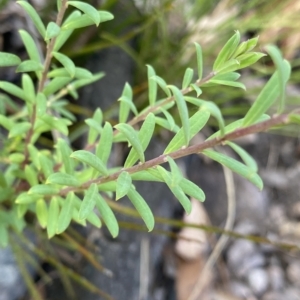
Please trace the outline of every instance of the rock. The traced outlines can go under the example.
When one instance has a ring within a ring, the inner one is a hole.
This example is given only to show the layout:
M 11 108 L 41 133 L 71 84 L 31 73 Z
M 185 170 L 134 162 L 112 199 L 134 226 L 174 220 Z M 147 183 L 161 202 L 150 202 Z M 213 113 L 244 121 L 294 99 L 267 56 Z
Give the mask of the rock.
M 260 228 L 259 228 L 257 223 L 253 222 L 253 220 L 248 219 L 244 219 L 246 220 L 241 221 L 235 226 L 234 231 L 241 234 L 246 235 L 250 234 L 251 235 L 259 234 L 260 232 Z
M 248 275 L 247 278 L 249 285 L 256 296 L 260 296 L 268 289 L 269 283 L 269 279 L 268 274 L 266 270 L 261 268 L 257 268 L 252 270 L 251 270 Z
M 300 287 L 300 262 L 298 261 L 292 261 L 287 268 L 287 275 L 288 279 L 292 284 L 297 286 Z
M 230 292 L 236 296 L 242 298 L 240 299 L 250 298 L 253 294 L 248 286 L 243 283 L 239 281 L 231 281 L 229 287 Z
M 275 291 L 277 291 L 283 288 L 285 284 L 284 273 L 281 267 L 275 264 L 273 265 L 271 265 L 268 269 L 269 279 L 271 288 Z
M 271 291 L 272 292 L 268 292 L 263 296 L 262 300 L 281 300 L 285 299 L 288 300 L 283 294 L 279 292 Z

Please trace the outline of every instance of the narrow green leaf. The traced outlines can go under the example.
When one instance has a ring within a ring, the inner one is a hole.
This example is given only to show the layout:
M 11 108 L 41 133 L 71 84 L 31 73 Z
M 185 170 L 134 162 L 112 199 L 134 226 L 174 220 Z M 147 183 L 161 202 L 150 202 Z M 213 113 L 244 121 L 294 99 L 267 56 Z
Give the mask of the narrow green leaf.
M 197 133 L 201 131 L 201 130 L 205 125 L 209 119 L 210 115 L 210 112 L 206 110 L 199 110 L 189 119 L 190 127 L 190 134 L 192 139 Z M 163 154 L 167 154 L 177 150 L 186 145 L 185 144 L 183 129 L 181 128 L 173 138 L 168 145 Z
M 50 175 L 47 179 L 46 183 L 49 184 L 56 184 L 61 185 L 78 187 L 80 184 L 80 183 L 77 179 L 77 178 L 72 175 L 64 173 L 57 172 Z
M 116 182 L 116 200 L 118 200 L 123 197 L 126 196 L 131 186 L 132 182 L 131 178 L 129 174 L 129 173 L 124 171 L 123 173 L 122 171 L 118 178 Z
M 94 183 L 92 183 L 86 192 L 80 207 L 79 214 L 79 219 L 86 219 L 87 215 L 94 209 L 96 202 L 97 197 L 99 192 L 98 191 L 97 185 Z
M 53 163 L 51 159 L 50 159 L 45 155 L 40 152 L 37 152 L 37 153 L 39 160 L 39 164 L 45 177 L 48 178 L 53 172 Z
M 80 161 L 88 165 L 102 174 L 106 176 L 108 175 L 108 172 L 105 165 L 101 160 L 100 158 L 99 158 L 94 154 L 90 152 L 83 150 L 79 150 L 74 152 L 69 156 Z
M 67 87 L 71 90 L 76 90 L 84 86 L 89 85 L 94 82 L 99 80 L 105 76 L 105 73 L 103 72 L 98 72 L 100 73 L 93 74 L 93 78 L 87 79 L 79 79 L 73 82 Z
M 39 185 L 38 184 L 38 176 L 36 171 L 33 167 L 32 165 L 27 165 L 26 164 L 24 172 L 25 170 L 25 173 L 26 179 L 30 185 L 31 186 Z
M 19 123 L 15 123 L 10 129 L 9 133 L 8 138 L 16 137 L 17 136 L 21 136 L 28 132 L 28 131 L 31 127 L 31 123 L 27 122 L 21 122 Z
M 10 129 L 14 126 L 14 122 L 10 119 L 3 115 L 0 115 L 0 126 L 1 126 L 8 130 L 12 130 Z
M 90 144 L 94 142 L 95 142 L 96 139 L 99 134 L 101 134 L 101 133 L 103 129 L 101 125 L 95 120 L 91 118 L 87 119 L 86 118 L 85 123 L 91 128 L 89 129 L 94 129 L 95 133 L 97 133 L 98 134 L 93 134 L 93 138 L 90 137 L 88 140 L 89 145 Z
M 0 224 L 0 246 L 4 248 L 8 246 L 9 240 L 8 231 L 5 224 L 1 223 Z
M 256 120 L 264 114 L 276 100 L 280 94 L 280 90 L 278 82 L 279 82 L 278 75 L 278 71 L 276 71 L 264 87 L 258 96 L 256 100 L 247 113 L 244 119 L 243 126 L 248 126 L 256 122 Z M 284 80 L 286 83 L 289 78 L 290 70 L 290 66 L 288 62 L 284 60 Z
M 20 58 L 17 56 L 13 54 L 4 52 L 0 52 L 0 67 L 4 67 L 15 66 L 19 65 L 21 62 Z
M 108 122 L 106 122 L 104 126 L 101 134 L 100 141 L 96 147 L 96 156 L 100 158 L 105 165 L 106 165 L 111 153 L 112 146 L 113 142 L 113 130 L 111 124 Z
M 0 173 L 0 187 L 5 188 L 7 188 L 8 184 L 7 186 L 7 183 L 6 179 L 3 173 Z
M 234 35 L 230 38 L 221 50 L 218 55 L 214 63 L 213 67 L 213 71 L 218 71 L 222 66 L 225 62 L 229 60 L 236 50 L 240 41 L 240 35 L 239 31 L 236 31 Z
M 212 150 L 204 150 L 202 153 L 207 156 L 213 160 L 214 160 L 225 166 L 248 180 L 256 186 L 257 186 L 261 191 L 263 187 L 263 183 L 262 181 L 258 174 L 252 170 L 247 166 L 239 162 L 234 159 L 223 154 Z
M 155 117 L 155 123 L 160 126 L 172 132 L 176 133 L 178 132 L 180 128 L 175 124 L 175 125 L 170 124 L 169 121 L 163 118 L 159 117 Z
M 73 192 L 69 192 L 67 196 L 63 203 L 62 208 L 58 217 L 57 227 L 56 230 L 56 234 L 59 234 L 65 231 L 68 227 L 72 219 L 72 216 L 74 204 L 73 198 L 74 200 L 74 194 Z
M 171 97 L 171 93 L 166 82 L 165 81 L 165 80 L 160 77 L 156 75 L 151 77 L 151 80 L 154 80 L 161 88 L 166 94 L 169 97 Z
M 240 88 L 246 90 L 246 88 L 244 84 L 240 82 L 229 81 L 223 80 L 218 80 L 213 79 L 209 80 L 209 81 L 207 86 L 211 84 L 218 85 L 223 85 L 235 87 Z
M 40 199 L 42 197 L 39 195 L 26 193 L 22 193 L 20 194 L 19 194 L 15 201 L 15 203 L 20 204 L 28 204 L 33 203 Z
M 101 134 L 102 130 L 103 113 L 102 112 L 100 108 L 97 108 L 94 113 L 93 116 L 92 121 L 86 121 L 86 122 L 90 127 L 90 129 L 88 133 L 88 143 L 91 144 L 95 142 L 99 134 Z
M 93 74 L 89 71 L 83 68 L 77 67 L 75 67 L 75 72 L 74 77 L 78 79 L 91 79 L 93 78 Z M 58 68 L 48 72 L 47 76 L 48 78 L 61 77 L 66 77 L 70 76 L 69 72 L 64 68 Z
M 48 213 L 47 222 L 47 234 L 49 239 L 53 237 L 56 233 L 56 230 L 58 223 L 57 224 L 59 213 L 59 198 L 57 197 L 53 197 L 50 202 Z
M 25 155 L 22 153 L 11 153 L 13 154 L 9 154 L 8 159 L 10 162 L 11 163 L 19 164 L 23 163 L 23 162 L 25 159 Z
M 39 223 L 42 228 L 46 228 L 47 224 L 48 216 L 48 208 L 46 203 L 45 200 L 41 199 L 39 199 L 36 203 L 36 215 Z
M 97 214 L 93 211 L 87 216 L 86 220 L 90 223 L 97 228 L 100 228 L 102 225 L 101 221 Z
M 134 128 L 129 125 L 124 123 L 121 123 L 114 126 L 117 130 L 124 134 L 129 142 L 135 150 L 141 162 L 145 162 L 145 159 L 143 147 L 139 138 L 138 135 L 134 129 Z
M 41 63 L 41 59 L 39 54 L 37 45 L 36 45 L 34 40 L 27 31 L 23 30 L 19 30 L 19 33 L 23 42 L 27 52 L 30 59 L 39 63 Z
M 192 89 L 196 91 L 196 94 L 198 98 L 202 93 L 202 90 L 201 89 L 198 85 L 194 84 L 190 84 L 190 86 Z
M 185 178 L 184 178 L 180 181 L 179 185 L 181 189 L 182 189 L 184 193 L 202 202 L 205 200 L 205 195 L 202 189 L 192 182 Z
M 203 63 L 202 50 L 201 46 L 197 43 L 195 42 L 194 44 L 196 49 L 197 63 L 198 79 L 199 80 L 201 80 L 203 75 Z
M 168 156 L 167 158 L 170 168 L 171 181 L 171 185 L 174 186 L 179 185 L 181 180 L 183 180 L 183 176 L 179 168 L 175 162 L 172 158 Z
M 49 41 L 49 40 L 58 36 L 60 32 L 61 29 L 60 28 L 55 22 L 49 22 L 46 29 L 46 33 L 44 39 L 45 41 Z
M 54 129 L 55 129 L 60 132 L 64 135 L 68 135 L 68 129 L 67 125 L 69 125 L 72 123 L 68 121 L 70 120 L 54 117 L 48 114 L 44 114 L 43 116 L 39 117 L 39 119 L 49 126 L 51 130 Z
M 40 34 L 44 39 L 46 32 L 46 31 L 45 27 L 39 15 L 36 11 L 33 6 L 32 6 L 26 1 L 17 1 L 18 4 L 27 12 L 30 17 L 31 20 L 34 24 L 36 28 Z
M 232 142 L 228 141 L 225 143 L 232 148 L 240 157 L 243 161 L 249 168 L 251 170 L 254 172 L 256 172 L 258 171 L 258 167 L 256 161 L 242 148 L 238 145 Z
M 63 164 L 65 172 L 68 174 L 73 175 L 74 173 L 74 161 L 71 159 L 70 158 L 72 151 L 67 143 L 64 139 L 59 138 L 57 143 L 56 147 L 59 152 L 60 158 L 61 163 Z
M 117 100 L 120 101 L 119 117 L 119 121 L 120 123 L 124 123 L 126 122 L 129 115 L 130 109 L 131 107 L 130 102 L 132 102 L 132 99 L 133 95 L 131 86 L 127 83 L 125 83 L 125 85 L 123 89 L 121 97 Z
M 40 164 L 39 155 L 38 157 L 39 152 L 36 147 L 35 147 L 31 144 L 29 144 L 28 147 L 29 155 L 30 159 L 33 163 L 35 167 L 39 170 L 40 170 Z
M 49 185 L 43 184 L 38 185 L 34 186 L 29 189 L 28 194 L 32 194 L 47 195 L 54 195 L 58 193 L 58 189 L 56 187 Z
M 222 74 L 218 74 L 213 77 L 213 80 L 232 81 L 235 81 L 240 78 L 241 75 L 239 73 L 235 72 L 230 72 L 228 73 Z
M 25 100 L 25 98 L 24 91 L 22 89 L 15 85 L 9 82 L 4 81 L 0 81 L 0 89 L 1 89 L 10 94 L 14 96 L 15 96 L 20 99 Z
M 137 136 L 140 142 L 142 149 L 143 153 L 146 150 L 152 138 L 155 127 L 155 116 L 151 113 L 149 114 L 148 114 L 140 129 Z M 127 168 L 134 165 L 134 163 L 138 160 L 140 156 L 137 151 L 135 147 L 133 147 L 130 152 L 125 162 L 125 168 Z
M 261 58 L 267 55 L 263 54 L 265 53 L 255 52 L 249 52 L 251 53 L 246 53 L 242 55 L 237 58 L 239 62 L 240 67 L 238 68 L 240 69 L 245 68 L 255 63 Z
M 155 71 L 152 66 L 148 65 L 147 66 L 148 86 L 148 94 L 150 106 L 152 106 L 155 104 L 157 96 L 157 84 L 156 80 L 153 79 L 154 75 L 155 77 L 156 75 Z
M 43 65 L 40 63 L 36 61 L 32 60 L 26 60 L 19 64 L 16 70 L 17 74 L 18 73 L 24 72 L 23 73 L 35 71 L 42 71 L 43 69 Z
M 71 59 L 65 55 L 57 52 L 52 52 L 52 54 L 64 67 L 72 78 L 75 76 L 75 65 Z
M 96 206 L 100 213 L 102 218 L 104 221 L 109 231 L 114 238 L 118 236 L 119 230 L 119 226 L 115 216 L 113 212 L 104 199 L 101 195 L 102 194 L 97 194 L 96 201 Z
M 35 88 L 33 82 L 31 78 L 28 74 L 23 74 L 22 77 L 22 86 L 24 93 L 25 97 L 25 101 L 29 103 L 34 103 L 35 101 Z
M 250 51 L 257 45 L 258 39 L 260 37 L 256 37 L 251 39 L 250 39 L 240 44 L 233 56 L 233 58 L 238 57 L 238 56 Z
M 176 86 L 171 85 L 168 87 L 172 90 L 177 106 L 182 125 L 183 129 L 184 138 L 185 142 L 185 145 L 188 145 L 190 140 L 190 131 L 189 118 L 187 106 L 184 98 L 181 92 Z
M 42 116 L 46 113 L 47 107 L 47 100 L 46 96 L 42 93 L 38 93 L 36 99 L 36 104 L 37 114 L 38 116 Z
M 293 123 L 300 124 L 300 115 L 296 114 L 292 114 L 290 115 L 289 116 L 289 121 Z
M 160 107 L 160 109 L 164 115 L 169 124 L 171 131 L 173 131 L 173 130 L 176 126 L 176 124 L 173 117 L 167 110 L 162 107 Z
M 62 27 L 62 30 L 67 30 L 80 28 L 89 26 L 94 24 L 94 22 L 87 14 L 83 14 L 77 18 L 69 21 L 65 23 Z M 100 23 L 102 23 L 113 19 L 114 18 L 112 14 L 108 12 L 104 11 L 98 11 L 98 13 L 100 17 Z
M 193 69 L 189 68 L 187 68 L 185 72 L 182 84 L 182 89 L 186 89 L 191 83 L 194 75 L 194 73 Z
M 90 17 L 92 21 L 97 25 L 95 26 L 99 26 L 100 22 L 100 16 L 98 12 L 92 5 L 79 1 L 68 1 L 68 5 L 70 5 L 80 10 Z
M 146 202 L 141 195 L 137 192 L 133 186 L 131 186 L 130 190 L 129 190 L 127 195 L 129 199 L 140 215 L 145 223 L 148 229 L 148 231 L 152 231 L 154 227 L 155 223 L 154 217 L 151 210 Z
M 60 77 L 56 78 L 52 79 L 49 84 L 44 88 L 43 93 L 47 96 L 49 96 L 53 94 L 68 84 L 72 79 L 73 78 L 67 77 Z

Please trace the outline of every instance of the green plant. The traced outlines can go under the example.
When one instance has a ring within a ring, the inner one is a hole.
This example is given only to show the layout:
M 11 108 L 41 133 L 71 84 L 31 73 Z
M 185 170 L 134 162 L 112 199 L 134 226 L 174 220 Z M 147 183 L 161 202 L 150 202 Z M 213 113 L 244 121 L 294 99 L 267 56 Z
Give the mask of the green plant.
M 154 226 L 154 217 L 147 203 L 135 188 L 133 181 L 152 181 L 165 182 L 186 211 L 190 213 L 191 207 L 188 195 L 204 202 L 205 196 L 202 189 L 184 177 L 174 160 L 195 153 L 200 153 L 216 161 L 249 180 L 259 188 L 263 189 L 263 184 L 258 174 L 256 162 L 240 147 L 231 140 L 256 132 L 260 132 L 292 122 L 300 123 L 300 110 L 284 113 L 285 87 L 290 75 L 290 66 L 275 46 L 267 46 L 266 50 L 274 61 L 277 69 L 260 93 L 251 108 L 242 119 L 226 124 L 216 103 L 199 98 L 203 89 L 222 85 L 245 89 L 244 85 L 236 80 L 241 76 L 236 71 L 252 65 L 266 54 L 251 51 L 257 45 L 257 37 L 241 43 L 238 31 L 229 39 L 215 60 L 212 72 L 204 77 L 201 45 L 195 44 L 197 59 L 197 76 L 192 68 L 186 69 L 180 88 L 166 83 L 150 65 L 148 71 L 149 105 L 141 111 L 137 110 L 130 85 L 126 84 L 120 99 L 118 124 L 114 126 L 103 120 L 102 110 L 98 108 L 86 122 L 89 129 L 87 143 L 84 149 L 73 151 L 68 139 L 69 127 L 76 119 L 66 108 L 67 101 L 63 99 L 68 94 L 77 99 L 77 89 L 100 79 L 104 74 L 91 74 L 88 70 L 76 67 L 71 59 L 59 51 L 75 29 L 107 21 L 113 18 L 110 13 L 96 10 L 92 5 L 79 1 L 57 0 L 58 12 L 56 21 L 45 26 L 32 6 L 27 1 L 17 1 L 27 12 L 46 45 L 45 59 L 40 57 L 37 41 L 25 30 L 20 30 L 20 35 L 28 54 L 29 59 L 22 62 L 18 56 L 8 53 L 0 53 L 0 67 L 16 66 L 16 72 L 22 73 L 21 87 L 6 81 L 0 82 L 0 88 L 8 94 L 2 94 L 0 124 L 4 129 L 1 133 L 2 146 L 0 160 L 2 171 L 0 175 L 0 244 L 5 247 L 9 242 L 9 230 L 21 232 L 26 225 L 25 217 L 28 212 L 33 213 L 42 228 L 46 229 L 49 238 L 66 230 L 72 220 L 82 225 L 88 222 L 99 228 L 104 221 L 113 238 L 118 235 L 119 227 L 113 211 L 108 204 L 107 198 L 118 200 L 127 196 L 142 218 L 150 232 Z M 153 135 L 156 125 L 167 129 L 175 134 L 162 155 L 149 160 L 145 159 L 145 151 Z M 127 142 L 131 149 L 124 165 L 110 168 L 107 164 L 114 144 Z M 210 117 L 215 117 L 220 129 L 200 144 L 190 146 L 190 141 L 207 123 Z M 211 148 L 220 145 L 228 145 L 241 157 L 242 163 Z M 53 149 L 41 148 L 38 140 L 46 133 L 51 133 L 53 140 Z M 271 117 L 265 114 L 279 97 L 278 114 Z M 175 121 L 169 110 L 177 107 L 180 122 Z M 16 106 L 11 97 L 18 98 L 25 105 Z M 66 12 L 71 7 L 75 9 L 64 19 Z M 13 107 L 12 112 L 7 112 L 6 107 Z M 51 63 L 54 58 L 57 65 Z

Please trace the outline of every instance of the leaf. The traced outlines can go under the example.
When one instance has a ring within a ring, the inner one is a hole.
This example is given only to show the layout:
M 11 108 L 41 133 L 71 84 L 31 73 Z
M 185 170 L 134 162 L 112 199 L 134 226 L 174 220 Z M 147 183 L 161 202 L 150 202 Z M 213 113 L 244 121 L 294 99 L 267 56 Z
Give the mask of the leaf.
M 179 168 L 175 162 L 172 158 L 168 156 L 167 158 L 170 168 L 171 181 L 171 185 L 174 186 L 179 185 L 181 180 L 183 180 L 183 176 Z
M 80 1 L 68 1 L 67 3 L 72 6 L 75 7 L 85 13 L 86 15 L 90 17 L 92 21 L 97 25 L 95 26 L 99 26 L 100 22 L 100 15 L 96 9 L 91 5 Z
M 103 120 L 103 116 L 102 112 L 100 108 L 97 108 L 94 113 L 92 120 L 94 121 L 88 121 L 87 119 L 86 123 L 90 126 L 90 129 L 88 133 L 88 143 L 91 144 L 95 142 L 99 134 L 101 134 L 102 130 L 102 126 L 101 125 Z
M 258 96 L 256 100 L 247 113 L 244 119 L 243 126 L 248 126 L 256 122 L 257 119 L 261 117 L 270 107 L 275 101 L 280 94 L 280 90 L 278 82 L 279 81 L 278 76 L 278 71 L 276 71 L 264 87 Z M 288 62 L 284 60 L 284 69 L 285 69 L 284 73 L 285 77 L 284 80 L 286 83 L 289 77 L 290 70 L 290 66 Z
M 151 113 L 149 113 L 143 123 L 137 136 L 140 142 L 142 149 L 143 153 L 146 150 L 152 138 L 155 127 L 155 116 Z M 124 164 L 125 168 L 127 168 L 134 165 L 134 163 L 138 160 L 140 156 L 137 151 L 135 147 L 133 147 L 130 152 Z
M 28 204 L 33 203 L 40 199 L 42 197 L 39 195 L 26 193 L 22 193 L 20 194 L 19 194 L 15 201 L 15 203 L 20 204 Z
M 205 200 L 205 195 L 202 189 L 192 182 L 185 178 L 184 178 L 180 181 L 179 185 L 183 192 L 188 195 L 202 202 Z
M 32 60 L 26 60 L 19 64 L 16 70 L 17 74 L 18 73 L 24 72 L 23 73 L 35 71 L 42 71 L 43 69 L 43 65 L 40 63 L 36 61 Z
M 15 85 L 11 83 L 4 81 L 0 81 L 0 89 L 1 89 L 10 94 L 20 99 L 25 100 L 25 98 L 24 91 L 22 89 Z
M 56 230 L 58 223 L 57 224 L 59 213 L 59 198 L 57 197 L 53 197 L 50 202 L 48 213 L 47 224 L 47 231 L 48 237 L 49 239 L 53 237 L 56 233 Z
M 188 145 L 190 140 L 190 131 L 189 118 L 187 106 L 184 98 L 180 90 L 176 87 L 172 85 L 171 85 L 168 87 L 172 90 L 177 106 L 182 125 L 183 129 L 184 139 L 185 141 L 185 145 Z
M 284 64 L 285 64 L 280 51 L 276 46 L 272 45 L 267 45 L 266 48 L 267 51 L 271 57 L 275 65 L 278 72 L 278 82 L 280 97 L 279 103 L 278 114 L 282 112 L 284 108 L 285 94 L 285 90 L 287 81 L 290 76 L 290 68 L 286 68 Z
M 228 141 L 225 143 L 232 148 L 240 157 L 249 168 L 251 170 L 254 172 L 256 172 L 258 171 L 258 167 L 256 161 L 242 148 L 238 145 L 232 142 Z
M 35 167 L 39 170 L 40 170 L 40 164 L 39 155 L 38 157 L 39 151 L 31 144 L 28 145 L 28 150 L 30 159 L 33 163 Z
M 191 83 L 194 75 L 194 73 L 193 69 L 189 68 L 187 68 L 185 72 L 182 84 L 182 89 L 186 89 Z
M 89 26 L 94 24 L 94 22 L 87 14 L 83 14 L 77 18 L 69 21 L 65 23 L 62 27 L 62 30 L 67 30 L 80 28 Z M 104 11 L 98 11 L 98 13 L 100 17 L 100 23 L 102 23 L 113 19 L 114 18 L 112 14 L 108 12 Z
M 159 117 L 155 117 L 155 123 L 164 128 L 166 128 L 166 129 L 176 133 L 178 132 L 180 128 L 175 124 L 175 125 L 170 124 L 166 119 Z
M 148 85 L 148 92 L 149 102 L 150 106 L 153 106 L 155 104 L 157 96 L 157 84 L 156 80 L 153 79 L 154 75 L 155 77 L 156 75 L 155 71 L 152 66 L 148 65 L 146 65 L 147 67 Z
M 244 84 L 240 82 L 229 81 L 223 80 L 218 80 L 212 79 L 208 81 L 208 84 L 210 84 L 223 85 L 230 86 L 244 89 L 245 91 L 246 89 L 246 88 Z
M 167 110 L 162 107 L 158 108 L 161 110 L 169 124 L 170 130 L 173 131 L 173 130 L 176 126 L 176 124 L 173 117 Z
M 251 39 L 250 39 L 240 44 L 233 56 L 234 58 L 245 53 L 250 51 L 251 50 L 257 45 L 258 39 L 260 37 L 256 37 Z
M 48 178 L 53 172 L 53 162 L 45 155 L 40 152 L 37 152 L 37 156 L 39 159 L 39 163 L 40 167 L 42 170 L 45 177 Z
M 202 50 L 201 46 L 197 43 L 195 42 L 194 44 L 196 49 L 197 61 L 198 80 L 199 82 L 202 78 L 203 74 L 203 63 Z
M 124 123 L 126 122 L 129 115 L 130 109 L 134 108 L 136 112 L 136 109 L 132 102 L 132 98 L 133 96 L 131 86 L 127 83 L 125 83 L 125 85 L 123 89 L 121 97 L 117 100 L 121 102 L 120 104 L 119 115 L 119 121 L 120 123 Z
M 87 85 L 89 85 L 94 82 L 99 80 L 105 76 L 105 74 L 104 72 L 100 72 L 92 75 L 94 76 L 93 77 L 89 79 L 79 79 L 71 83 L 68 87 L 71 91 L 73 89 L 75 90 Z
M 92 211 L 87 217 L 86 220 L 87 221 L 97 228 L 100 228 L 102 225 L 101 221 L 97 214 L 96 213 Z
M 126 196 L 131 186 L 132 182 L 131 178 L 128 172 L 123 171 L 118 177 L 117 181 L 116 182 L 116 200 L 118 200 L 123 197 Z
M 89 71 L 83 68 L 77 67 L 75 67 L 75 72 L 74 77 L 78 79 L 91 79 L 93 78 L 93 74 Z M 70 76 L 70 75 L 65 68 L 58 68 L 48 72 L 47 76 L 48 78 L 61 77 L 66 77 Z
M 49 126 L 51 130 L 54 129 L 55 129 L 60 132 L 64 135 L 68 135 L 68 129 L 67 125 L 71 125 L 70 124 L 68 120 L 55 117 L 52 116 L 48 114 L 44 114 L 44 115 L 39 118 L 39 119 Z
M 43 93 L 46 95 L 44 96 L 49 96 L 53 94 L 59 90 L 67 85 L 72 79 L 73 78 L 67 77 L 57 77 L 59 78 L 55 78 L 48 83 L 48 85 L 44 88 Z
M 113 142 L 113 130 L 111 124 L 108 122 L 106 122 L 104 126 L 101 134 L 100 141 L 96 147 L 96 156 L 100 158 L 104 164 L 107 164 L 107 162 L 110 156 Z
M 261 190 L 262 190 L 263 186 L 263 182 L 262 181 L 258 174 L 252 170 L 247 166 L 239 162 L 234 159 L 223 154 L 212 150 L 204 150 L 202 153 L 212 159 L 216 161 L 230 169 L 234 172 L 240 175 L 245 178 L 251 182 Z
M 104 221 L 109 231 L 114 238 L 118 236 L 119 230 L 119 226 L 115 216 L 113 212 L 101 195 L 102 194 L 98 194 L 96 198 L 96 206 L 100 213 L 102 218 Z
M 124 123 L 121 123 L 114 126 L 117 130 L 124 134 L 129 142 L 135 150 L 136 151 L 139 158 L 142 163 L 145 162 L 143 147 L 140 140 L 139 139 L 138 135 L 134 129 L 134 128 L 129 125 Z
M 108 175 L 108 172 L 105 165 L 101 160 L 100 158 L 99 158 L 94 154 L 90 152 L 83 150 L 79 150 L 74 152 L 69 156 L 80 161 L 88 165 L 102 174 L 106 176 Z
M 21 61 L 19 57 L 13 54 L 4 52 L 0 52 L 0 67 L 6 67 L 15 66 L 21 63 Z
M 31 123 L 27 122 L 18 122 L 20 123 L 16 123 L 10 128 L 8 138 L 16 137 L 17 136 L 21 136 L 28 132 L 28 131 L 31 127 Z
M 235 81 L 240 78 L 241 75 L 239 73 L 235 72 L 230 72 L 228 73 L 222 74 L 218 74 L 213 77 L 213 80 L 232 81 Z
M 19 164 L 23 163 L 23 162 L 25 159 L 25 155 L 22 153 L 13 153 L 9 155 L 8 158 L 9 162 L 12 163 Z
M 213 67 L 213 71 L 214 71 L 218 72 L 220 68 L 221 69 L 225 62 L 229 60 L 236 50 L 240 41 L 240 35 L 239 31 L 236 31 L 235 33 L 227 42 L 223 47 L 219 53 L 214 63 Z
M 14 122 L 10 119 L 4 116 L 5 115 L 0 115 L 0 125 L 6 129 L 9 130 L 14 126 Z
M 68 227 L 72 219 L 72 215 L 74 206 L 74 194 L 73 192 L 69 192 L 65 200 L 63 202 L 62 208 L 58 217 L 56 232 L 56 234 L 59 234 L 65 231 Z
M 5 225 L 6 224 L 0 223 L 0 246 L 4 248 L 8 246 L 9 240 L 8 231 Z
M 45 41 L 49 41 L 49 40 L 58 36 L 60 32 L 61 28 L 54 22 L 50 21 L 52 22 L 49 22 L 46 29 L 46 33 L 44 39 Z
M 71 159 L 70 158 L 72 151 L 67 143 L 64 139 L 60 138 L 59 138 L 56 146 L 57 150 L 58 150 L 61 157 L 61 161 L 64 167 L 65 172 L 68 174 L 73 175 L 74 173 L 74 161 Z
M 22 86 L 24 93 L 25 97 L 25 101 L 30 103 L 34 103 L 35 101 L 35 88 L 33 82 L 31 78 L 28 74 L 23 74 L 22 77 Z
M 64 67 L 72 78 L 75 76 L 75 65 L 71 59 L 65 55 L 57 52 L 52 52 L 52 54 Z
M 19 33 L 23 42 L 27 52 L 30 59 L 31 60 L 38 62 L 36 63 L 41 63 L 40 55 L 39 54 L 37 45 L 36 45 L 34 40 L 27 31 L 23 30 L 19 30 Z
M 99 193 L 98 190 L 97 185 L 94 183 L 92 183 L 86 192 L 80 207 L 79 214 L 79 219 L 84 220 L 82 219 L 86 219 L 87 215 L 94 209 L 98 193 Z
M 77 179 L 77 178 L 72 175 L 64 173 L 57 172 L 50 175 L 47 179 L 46 183 L 49 184 L 49 183 L 54 184 L 69 186 L 73 186 L 76 187 L 80 186 L 80 182 Z
M 34 24 L 36 28 L 40 34 L 44 39 L 46 32 L 46 31 L 45 27 L 39 15 L 36 11 L 33 6 L 32 6 L 26 1 L 17 1 L 18 4 L 27 12 L 30 17 L 30 19 Z
M 151 77 L 151 80 L 154 80 L 161 88 L 166 94 L 169 97 L 171 97 L 171 93 L 168 87 L 166 82 L 165 81 L 165 80 L 160 77 L 156 75 Z
M 29 189 L 28 194 L 32 194 L 47 195 L 54 195 L 58 193 L 58 189 L 56 187 L 49 185 L 43 184 L 38 185 L 34 186 Z
M 202 91 L 200 87 L 195 84 L 191 84 L 190 86 L 194 91 L 195 89 L 197 97 L 199 97 L 202 93 Z
M 48 216 L 48 210 L 47 205 L 45 201 L 46 200 L 40 199 L 36 202 L 36 215 L 39 223 L 42 228 L 46 228 L 47 224 Z
M 293 123 L 300 124 L 300 115 L 296 114 L 291 114 L 287 117 L 289 117 L 289 121 Z
M 30 185 L 31 186 L 39 185 L 38 184 L 37 172 L 34 169 L 32 165 L 26 165 L 25 168 L 25 177 L 26 179 Z
M 36 105 L 37 115 L 42 116 L 46 113 L 47 107 L 47 100 L 46 96 L 42 93 L 38 93 L 36 99 Z
M 146 202 L 141 195 L 137 192 L 133 186 L 132 186 L 128 192 L 127 196 L 142 218 L 146 225 L 148 229 L 148 231 L 152 231 L 154 227 L 155 223 L 154 217 L 151 210 Z
M 184 193 L 182 189 L 179 185 L 173 185 L 172 182 L 172 178 L 169 172 L 166 171 L 163 167 L 159 166 L 157 166 L 157 170 L 160 174 L 162 176 L 163 180 L 168 186 L 171 191 L 174 195 L 179 201 L 183 207 L 186 213 L 189 214 L 191 211 L 192 207 L 191 203 L 189 199 Z
M 192 139 L 197 133 L 201 131 L 201 130 L 205 125 L 209 119 L 210 115 L 209 111 L 205 110 L 199 110 L 189 119 L 190 127 L 190 134 Z M 181 128 L 176 134 L 170 142 L 164 152 L 164 154 L 167 154 L 177 150 L 184 146 L 185 144 L 183 129 Z

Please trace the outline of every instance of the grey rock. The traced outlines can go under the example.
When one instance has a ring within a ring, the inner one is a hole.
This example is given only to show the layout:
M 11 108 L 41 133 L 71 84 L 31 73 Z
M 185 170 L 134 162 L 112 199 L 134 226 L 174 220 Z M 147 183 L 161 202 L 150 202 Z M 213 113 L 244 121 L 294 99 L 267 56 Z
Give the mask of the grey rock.
M 295 285 L 300 287 L 300 262 L 298 261 L 292 261 L 287 268 L 287 276 L 290 282 Z
M 300 289 L 292 287 L 288 287 L 288 289 L 287 287 L 284 293 L 284 297 L 281 299 L 290 300 L 300 300 Z
M 283 293 L 274 291 L 270 291 L 263 295 L 262 300 L 281 300 L 286 299 L 284 300 L 291 300 L 284 297 L 286 296 Z
M 257 268 L 250 271 L 247 277 L 249 285 L 256 296 L 260 296 L 268 289 L 269 283 L 269 279 L 268 274 L 266 270 L 261 268 Z
M 285 282 L 284 273 L 281 267 L 275 264 L 273 265 L 271 265 L 268 269 L 269 279 L 270 283 L 270 287 L 275 291 L 281 290 L 285 286 Z
M 236 296 L 241 298 L 242 299 L 247 298 L 252 296 L 253 294 L 249 287 L 243 283 L 239 281 L 234 281 L 234 280 L 230 282 L 229 289 L 232 294 Z
M 244 220 L 243 220 L 238 223 L 237 224 L 234 229 L 235 232 L 245 235 L 250 234 L 255 235 L 253 234 L 258 234 L 260 233 L 260 229 L 257 223 L 250 219 L 246 219 Z

